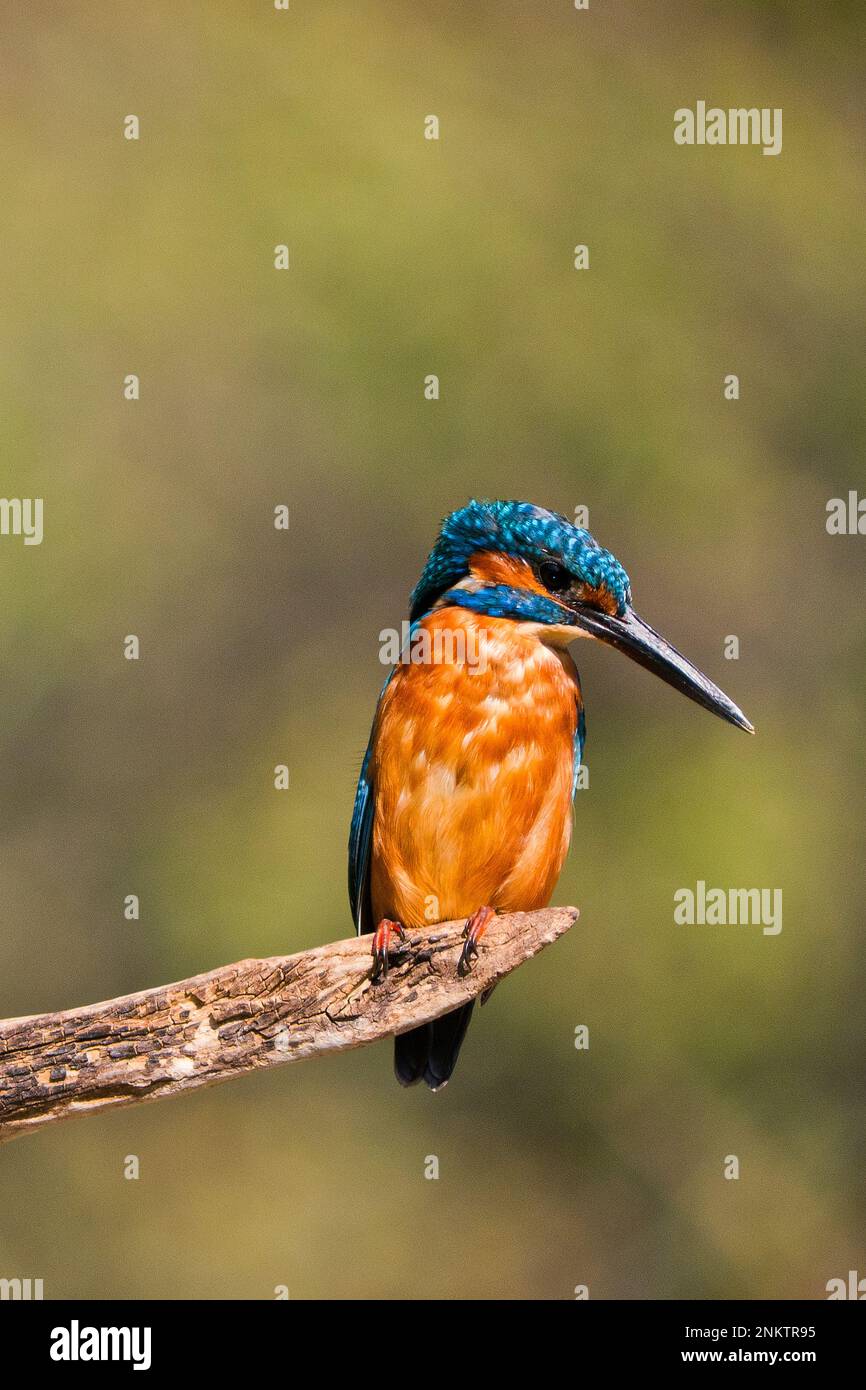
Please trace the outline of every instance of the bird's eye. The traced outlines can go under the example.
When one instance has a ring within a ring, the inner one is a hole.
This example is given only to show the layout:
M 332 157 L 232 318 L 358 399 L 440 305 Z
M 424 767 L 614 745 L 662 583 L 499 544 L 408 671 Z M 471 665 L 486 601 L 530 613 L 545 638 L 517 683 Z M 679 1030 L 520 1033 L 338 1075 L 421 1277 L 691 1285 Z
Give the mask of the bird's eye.
M 563 565 L 555 561 L 543 561 L 539 568 L 539 576 L 541 581 L 548 590 L 555 593 L 561 592 L 569 588 L 573 581 L 573 576 Z

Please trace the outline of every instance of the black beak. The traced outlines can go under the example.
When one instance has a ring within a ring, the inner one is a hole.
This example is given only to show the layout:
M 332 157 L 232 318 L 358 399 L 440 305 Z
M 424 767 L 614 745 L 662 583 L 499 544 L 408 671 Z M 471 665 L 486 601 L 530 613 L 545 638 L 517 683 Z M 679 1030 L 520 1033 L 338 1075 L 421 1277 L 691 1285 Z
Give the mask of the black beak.
M 755 732 L 751 723 L 737 706 L 711 681 L 647 624 L 629 607 L 622 616 L 614 616 L 582 604 L 576 604 L 572 610 L 576 625 L 592 636 L 618 649 L 702 706 L 734 725 L 750 733 Z

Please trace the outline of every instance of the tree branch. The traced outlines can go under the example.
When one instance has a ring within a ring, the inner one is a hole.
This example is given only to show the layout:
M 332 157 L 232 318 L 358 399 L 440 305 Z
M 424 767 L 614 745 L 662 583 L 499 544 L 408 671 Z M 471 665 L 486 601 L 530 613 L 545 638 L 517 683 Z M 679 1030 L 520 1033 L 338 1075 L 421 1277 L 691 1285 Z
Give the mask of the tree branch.
M 491 921 L 472 972 L 462 977 L 457 970 L 464 920 L 407 932 L 406 948 L 393 963 L 387 977 L 371 984 L 370 937 L 350 938 L 290 956 L 240 962 L 173 984 L 66 1011 L 0 1022 L 0 1141 L 68 1117 L 151 1100 L 222 1081 L 250 1070 L 364 1045 L 435 1019 L 480 994 L 570 928 L 579 915 L 576 908 L 566 907 L 498 916 Z

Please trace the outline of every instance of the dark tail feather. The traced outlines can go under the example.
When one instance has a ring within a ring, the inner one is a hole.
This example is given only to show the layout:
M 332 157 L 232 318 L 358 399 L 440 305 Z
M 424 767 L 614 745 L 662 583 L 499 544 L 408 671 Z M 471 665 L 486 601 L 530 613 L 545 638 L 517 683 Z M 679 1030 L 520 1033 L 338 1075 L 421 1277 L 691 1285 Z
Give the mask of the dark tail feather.
M 394 1042 L 394 1061 L 395 1073 L 400 1084 L 407 1087 L 417 1083 L 423 1076 L 432 1043 L 433 1025 L 428 1023 L 395 1037 Z
M 433 1035 L 432 1043 L 424 1075 L 424 1081 L 432 1090 L 436 1090 L 447 1083 L 456 1065 L 459 1053 L 472 1016 L 474 1000 L 432 1023 Z
M 445 1085 L 453 1071 L 472 1015 L 474 1000 L 431 1023 L 412 1030 L 395 1038 L 395 1074 L 402 1085 L 409 1086 L 422 1079 L 432 1091 Z

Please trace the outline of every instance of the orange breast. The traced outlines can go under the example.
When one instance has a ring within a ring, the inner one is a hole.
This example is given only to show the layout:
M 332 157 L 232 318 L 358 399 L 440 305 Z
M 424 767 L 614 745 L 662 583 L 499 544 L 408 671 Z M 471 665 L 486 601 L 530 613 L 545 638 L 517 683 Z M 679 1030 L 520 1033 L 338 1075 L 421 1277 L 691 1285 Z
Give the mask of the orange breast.
M 384 693 L 377 717 L 372 760 L 375 803 L 371 872 L 372 905 L 376 921 L 385 915 L 409 926 L 466 916 L 484 903 L 501 910 L 528 910 L 548 903 L 567 851 L 570 837 L 574 738 L 580 697 L 577 673 L 568 655 L 545 646 L 529 628 L 457 609 L 445 609 L 423 620 L 432 660 L 400 665 Z

